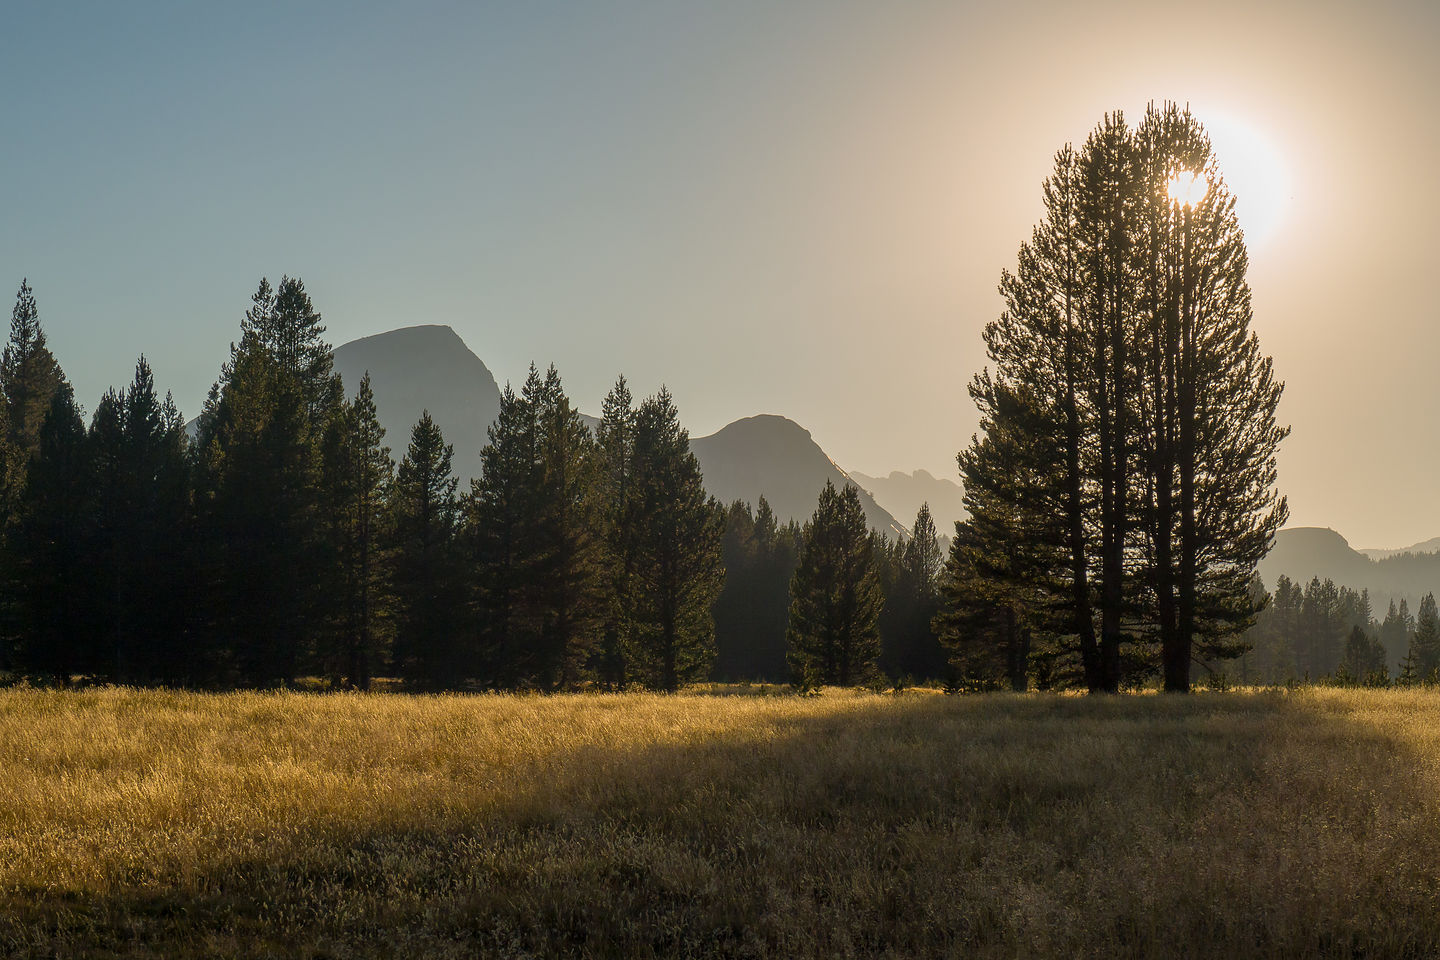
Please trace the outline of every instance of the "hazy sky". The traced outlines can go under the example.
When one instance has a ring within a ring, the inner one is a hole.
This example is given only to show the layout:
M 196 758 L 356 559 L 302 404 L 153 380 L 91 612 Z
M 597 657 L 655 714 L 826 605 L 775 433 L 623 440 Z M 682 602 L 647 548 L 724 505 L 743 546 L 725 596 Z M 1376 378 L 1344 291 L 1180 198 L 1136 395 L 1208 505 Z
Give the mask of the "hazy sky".
M 1000 309 L 995 283 L 1040 214 L 1040 184 L 1059 145 L 1082 139 L 1108 108 L 1138 117 L 1148 99 L 1185 101 L 1212 130 L 1250 240 L 1256 329 L 1288 385 L 1280 415 L 1294 426 L 1280 462 L 1294 524 L 1332 525 L 1358 546 L 1397 546 L 1440 534 L 1440 314 L 1432 297 L 1440 261 L 1440 16 L 1431 4 L 798 2 L 632 3 L 7 3 L 0 61 L 4 202 L 0 223 L 0 283 L 31 279 L 51 343 L 88 410 L 106 386 L 126 382 L 142 350 L 188 416 L 199 410 L 260 276 L 301 275 L 337 343 L 411 323 L 450 323 L 501 379 L 520 379 L 529 360 L 556 363 L 573 397 L 592 412 L 619 371 L 643 394 L 668 382 L 694 435 L 759 412 L 797 419 L 842 466 L 874 474 L 920 467 L 954 478 L 954 454 L 976 427 L 965 383 L 984 361 L 979 331 Z

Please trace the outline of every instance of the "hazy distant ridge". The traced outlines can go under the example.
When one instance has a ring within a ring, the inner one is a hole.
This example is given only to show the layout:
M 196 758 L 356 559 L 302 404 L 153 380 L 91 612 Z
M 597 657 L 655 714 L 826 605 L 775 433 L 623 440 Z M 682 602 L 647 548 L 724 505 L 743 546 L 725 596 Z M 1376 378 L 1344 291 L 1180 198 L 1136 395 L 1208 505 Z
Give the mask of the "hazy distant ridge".
M 398 329 L 346 343 L 334 350 L 334 369 L 342 374 L 347 395 L 353 396 L 362 377 L 368 370 L 386 440 L 397 463 L 405 456 L 411 430 L 426 408 L 454 448 L 453 468 L 461 480 L 461 490 L 468 490 L 470 478 L 480 473 L 480 451 L 487 441 L 487 428 L 498 415 L 501 395 L 493 374 L 449 325 L 422 325 Z
M 1420 597 L 1429 592 L 1440 593 L 1440 552 L 1416 552 L 1432 541 L 1397 550 L 1359 551 L 1351 547 L 1342 535 L 1328 528 L 1300 527 L 1280 530 L 1271 551 L 1258 568 L 1268 590 L 1272 589 L 1281 574 L 1303 585 L 1313 577 L 1332 579 L 1336 584 L 1370 591 L 1376 616 L 1382 618 L 1390 600 L 1404 597 L 1414 607 Z
M 368 369 L 380 419 L 395 460 L 403 458 L 411 429 L 423 409 L 427 408 L 455 449 L 454 466 L 464 491 L 480 472 L 479 452 L 487 441 L 487 429 L 499 412 L 500 394 L 494 375 L 449 326 L 425 325 L 398 329 L 347 343 L 334 350 L 335 369 L 342 374 L 347 392 L 352 396 L 360 379 Z M 754 504 L 763 493 L 782 523 L 792 519 L 803 522 L 813 514 L 818 495 L 827 479 L 839 486 L 852 481 L 814 441 L 806 429 L 783 416 L 763 415 L 737 420 L 708 437 L 692 437 L 691 444 L 704 473 L 707 490 L 725 503 L 738 499 Z M 894 539 L 904 535 L 908 528 L 882 506 L 857 481 L 869 525 Z M 597 421 L 585 418 L 592 428 Z
M 938 478 L 922 468 L 911 474 L 893 470 L 887 477 L 877 478 L 855 471 L 849 471 L 849 476 L 873 496 L 881 506 L 907 525 L 912 524 L 921 504 L 928 503 L 938 533 L 942 536 L 953 536 L 956 522 L 968 516 L 963 503 L 964 492 L 959 483 L 943 478 Z

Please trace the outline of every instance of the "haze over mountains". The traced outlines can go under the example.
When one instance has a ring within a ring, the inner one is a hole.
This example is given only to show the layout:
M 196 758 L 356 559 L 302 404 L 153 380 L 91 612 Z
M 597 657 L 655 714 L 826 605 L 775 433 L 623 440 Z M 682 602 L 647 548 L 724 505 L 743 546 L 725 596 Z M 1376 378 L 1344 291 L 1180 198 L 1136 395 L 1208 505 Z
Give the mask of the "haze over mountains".
M 781 521 L 809 519 L 824 481 L 857 484 L 870 526 L 894 538 L 905 534 L 921 502 L 929 502 L 939 533 L 953 535 L 954 521 L 964 517 L 961 485 L 921 470 L 878 477 L 843 470 L 819 447 L 804 427 L 780 415 L 760 415 L 737 420 L 711 435 L 691 438 L 692 449 L 700 462 L 708 491 L 724 503 L 739 499 L 754 504 L 763 493 Z M 404 453 L 411 429 L 422 409 L 428 409 L 455 448 L 454 467 L 464 489 L 480 469 L 479 451 L 487 441 L 487 428 L 498 413 L 501 393 L 494 375 L 449 326 L 427 325 L 398 329 L 347 343 L 334 350 L 335 364 L 351 394 L 368 369 L 387 441 L 397 461 Z M 1369 588 L 1379 616 L 1391 598 L 1406 597 L 1413 605 L 1427 592 L 1440 590 L 1440 537 L 1407 548 L 1355 550 L 1339 533 L 1320 527 L 1282 529 L 1259 571 L 1268 589 L 1283 574 L 1302 584 L 1317 576 L 1356 589 Z
M 849 471 L 849 476 L 888 510 L 907 524 L 913 523 L 921 505 L 927 502 L 938 533 L 945 537 L 953 537 L 956 522 L 966 517 L 963 488 L 956 482 L 935 476 L 922 468 L 910 474 L 893 470 L 887 477 L 877 478 L 855 471 Z
M 410 432 L 422 410 L 427 408 L 455 449 L 454 468 L 464 490 L 480 470 L 479 452 L 487 441 L 487 428 L 499 412 L 500 392 L 494 375 L 449 326 L 427 325 L 402 328 L 347 343 L 334 350 L 335 371 L 341 373 L 350 394 L 368 370 L 387 444 L 397 460 L 404 455 Z M 741 419 L 706 437 L 691 437 L 691 447 L 701 465 L 708 491 L 725 504 L 738 499 L 754 504 L 764 494 L 780 521 L 809 519 L 826 479 L 839 486 L 852 479 L 829 458 L 803 427 L 781 416 L 763 415 Z M 878 503 L 862 483 L 856 481 L 869 525 L 893 539 L 904 535 L 908 527 Z
M 852 479 L 827 456 L 803 427 L 786 418 L 774 415 L 760 415 L 736 421 L 709 436 L 691 439 L 691 448 L 699 461 L 708 491 L 725 504 L 741 499 L 754 504 L 762 493 L 781 520 L 792 518 L 802 522 L 813 514 L 818 496 L 827 479 L 839 488 Z M 908 530 L 857 482 L 869 526 L 893 539 L 904 536 Z
M 378 416 L 395 460 L 403 459 L 412 428 L 423 410 L 428 410 L 454 448 L 453 469 L 460 478 L 462 490 L 468 489 L 469 480 L 480 473 L 480 451 L 487 441 L 487 429 L 499 413 L 501 393 L 493 374 L 448 325 L 423 325 L 404 328 L 352 341 L 334 349 L 334 369 L 342 375 L 347 393 L 352 395 L 367 370 L 376 399 Z
M 1280 530 L 1270 553 L 1258 568 L 1267 589 L 1273 589 L 1280 575 L 1284 575 L 1304 586 L 1314 576 L 1357 590 L 1369 589 L 1376 617 L 1382 618 L 1390 600 L 1408 599 L 1413 612 L 1420 597 L 1429 592 L 1440 592 L 1440 555 L 1429 541 L 1405 549 L 1360 551 L 1351 547 L 1342 535 L 1328 528 L 1300 527 Z

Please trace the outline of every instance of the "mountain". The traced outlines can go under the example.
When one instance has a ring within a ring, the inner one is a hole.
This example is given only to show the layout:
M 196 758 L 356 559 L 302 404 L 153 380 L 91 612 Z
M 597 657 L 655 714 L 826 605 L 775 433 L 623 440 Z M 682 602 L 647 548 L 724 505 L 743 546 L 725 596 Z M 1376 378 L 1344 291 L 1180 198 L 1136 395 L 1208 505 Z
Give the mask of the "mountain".
M 1272 589 L 1279 576 L 1284 575 L 1297 582 L 1306 583 L 1313 577 L 1334 580 L 1337 584 L 1359 589 L 1370 584 L 1376 573 L 1376 562 L 1353 549 L 1339 532 L 1326 528 L 1300 527 L 1280 530 L 1269 553 L 1259 566 L 1259 572 L 1268 589 Z
M 1363 548 L 1358 551 L 1373 560 L 1381 560 L 1406 554 L 1423 554 L 1440 552 L 1440 536 L 1407 547 L 1396 549 L 1385 549 Z
M 428 409 L 455 450 L 454 467 L 464 490 L 480 470 L 479 452 L 487 441 L 487 428 L 498 414 L 500 394 L 494 375 L 449 326 L 431 325 L 402 328 L 344 344 L 334 351 L 334 364 L 351 396 L 368 369 L 379 417 L 396 461 L 403 457 L 413 425 L 423 409 Z M 839 485 L 850 481 L 801 426 L 781 416 L 759 416 L 737 421 L 708 437 L 692 438 L 691 444 L 704 473 L 707 490 L 726 504 L 738 498 L 754 504 L 763 493 L 781 521 L 809 519 L 826 478 Z M 893 538 L 902 536 L 906 528 L 862 489 L 861 499 L 871 526 Z M 584 417 L 592 430 L 599 421 Z
M 839 468 L 814 441 L 809 432 L 798 424 L 780 415 L 761 415 L 735 421 L 710 436 L 691 439 L 691 448 L 701 465 L 707 490 L 724 504 L 739 499 L 754 504 L 763 493 L 781 523 L 793 518 L 802 523 L 813 515 L 818 497 L 827 479 L 840 488 L 852 478 Z M 908 531 L 860 485 L 856 483 L 869 525 L 893 539 L 904 537 Z
M 875 478 L 856 471 L 849 471 L 849 477 L 870 493 L 885 510 L 906 523 L 912 523 L 922 503 L 928 503 L 938 533 L 945 536 L 953 536 L 955 523 L 968 515 L 963 503 L 964 490 L 957 482 L 937 477 L 920 468 L 911 474 L 893 470 L 887 477 Z
M 1332 580 L 1338 585 L 1369 590 L 1375 615 L 1382 618 L 1391 599 L 1406 598 L 1414 610 L 1420 597 L 1429 592 L 1440 592 L 1440 552 L 1377 551 L 1388 555 L 1376 559 L 1351 547 L 1342 535 L 1327 528 L 1287 528 L 1278 532 L 1272 550 L 1258 568 L 1267 589 L 1272 589 L 1281 574 L 1303 585 L 1313 577 Z
M 453 469 L 460 478 L 462 491 L 467 490 L 470 478 L 480 473 L 480 451 L 487 441 L 487 428 L 499 413 L 500 391 L 493 375 L 451 327 L 442 325 L 423 325 L 398 329 L 346 343 L 334 350 L 334 369 L 342 374 L 347 394 L 353 396 L 363 375 L 369 370 L 379 419 L 386 432 L 385 440 L 397 462 L 404 457 L 413 427 L 423 410 L 428 410 L 454 449 Z

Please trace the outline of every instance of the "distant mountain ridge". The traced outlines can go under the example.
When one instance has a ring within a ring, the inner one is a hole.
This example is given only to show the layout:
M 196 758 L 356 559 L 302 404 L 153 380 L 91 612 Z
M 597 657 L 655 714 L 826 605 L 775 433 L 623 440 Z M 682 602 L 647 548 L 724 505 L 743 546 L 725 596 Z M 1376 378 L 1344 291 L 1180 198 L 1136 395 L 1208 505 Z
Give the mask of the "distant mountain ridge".
M 921 468 L 910 474 L 897 470 L 882 478 L 872 477 L 857 471 L 849 471 L 849 476 L 873 496 L 882 507 L 907 524 L 912 524 L 922 504 L 928 503 L 938 535 L 953 538 L 956 522 L 965 519 L 968 514 L 964 506 L 964 491 L 960 484 L 944 478 L 938 478 Z
M 813 515 L 818 497 L 827 479 L 838 488 L 850 483 L 858 488 L 869 526 L 895 540 L 908 536 L 908 530 L 869 493 L 829 458 L 802 426 L 779 415 L 759 415 L 735 421 L 710 436 L 691 439 L 691 448 L 700 463 L 708 492 L 725 503 L 743 499 L 753 505 L 763 495 L 781 522 L 792 518 L 803 523 Z
M 1413 608 L 1423 594 L 1440 591 L 1440 552 L 1416 552 L 1416 548 L 1362 552 L 1352 548 L 1342 535 L 1328 528 L 1302 527 L 1280 530 L 1270 552 L 1258 567 L 1267 589 L 1272 589 L 1281 574 L 1302 585 L 1315 577 L 1357 590 L 1369 589 L 1377 617 L 1382 617 L 1391 599 L 1407 598 Z M 1384 554 L 1377 558 L 1366 553 Z
M 479 452 L 488 440 L 487 429 L 498 414 L 501 395 L 494 376 L 451 327 L 440 325 L 423 325 L 397 329 L 346 343 L 334 350 L 334 367 L 343 377 L 347 393 L 352 396 L 360 379 L 368 370 L 386 440 L 396 461 L 404 456 L 412 426 L 426 408 L 455 449 L 454 467 L 464 490 L 481 469 Z M 754 505 L 763 494 L 781 522 L 809 520 L 826 479 L 839 486 L 853 482 L 861 491 L 861 500 L 870 526 L 894 539 L 907 535 L 907 528 L 832 461 L 803 427 L 780 415 L 762 415 L 735 421 L 710 436 L 691 438 L 691 448 L 700 463 L 708 492 L 725 503 L 740 499 Z M 599 421 L 581 414 L 592 430 Z
M 1357 551 L 1374 560 L 1381 560 L 1406 554 L 1419 554 L 1440 552 L 1440 536 L 1407 547 L 1395 549 L 1362 548 Z

